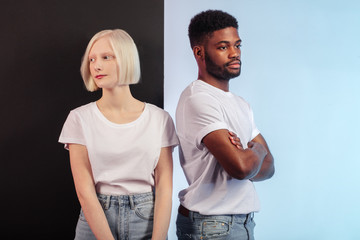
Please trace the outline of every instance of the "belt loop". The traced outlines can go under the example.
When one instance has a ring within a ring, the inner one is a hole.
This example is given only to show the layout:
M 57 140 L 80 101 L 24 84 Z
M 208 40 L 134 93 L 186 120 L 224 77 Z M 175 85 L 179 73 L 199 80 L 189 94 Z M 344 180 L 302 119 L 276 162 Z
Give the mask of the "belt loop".
M 110 195 L 107 195 L 106 198 L 106 202 L 104 207 L 106 211 L 107 209 L 108 211 L 110 204 Z
M 250 213 L 246 215 L 246 223 L 249 223 L 251 220 L 252 222 L 252 220 L 254 216 L 254 212 L 250 212 Z
M 193 223 L 194 220 L 194 216 L 193 218 L 194 212 L 190 210 L 189 211 L 189 216 L 188 216 Z
M 133 210 L 135 206 L 134 207 L 133 195 L 129 195 L 129 199 L 130 205 L 131 210 Z

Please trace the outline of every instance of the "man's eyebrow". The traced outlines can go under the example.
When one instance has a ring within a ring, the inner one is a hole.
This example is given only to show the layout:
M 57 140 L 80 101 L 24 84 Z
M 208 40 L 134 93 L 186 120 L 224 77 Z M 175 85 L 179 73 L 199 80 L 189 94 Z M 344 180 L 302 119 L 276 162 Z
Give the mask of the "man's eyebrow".
M 227 41 L 223 40 L 224 41 L 220 41 L 215 44 L 229 44 L 231 42 Z
M 230 42 L 228 41 L 222 40 L 224 41 L 220 41 L 215 44 L 230 44 Z M 241 43 L 243 41 L 240 39 L 236 41 L 235 44 Z

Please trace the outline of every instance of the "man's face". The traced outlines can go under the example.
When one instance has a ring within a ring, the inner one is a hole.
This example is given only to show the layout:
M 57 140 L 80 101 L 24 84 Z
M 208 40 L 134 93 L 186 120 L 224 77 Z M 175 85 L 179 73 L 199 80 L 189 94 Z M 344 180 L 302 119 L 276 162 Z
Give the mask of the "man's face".
M 207 41 L 205 45 L 205 59 L 206 69 L 209 74 L 221 81 L 228 81 L 232 78 L 239 76 L 241 71 L 241 62 L 240 60 L 241 52 L 240 48 L 241 44 L 241 40 L 238 35 L 237 29 L 232 27 L 227 28 L 215 31 L 212 35 Z

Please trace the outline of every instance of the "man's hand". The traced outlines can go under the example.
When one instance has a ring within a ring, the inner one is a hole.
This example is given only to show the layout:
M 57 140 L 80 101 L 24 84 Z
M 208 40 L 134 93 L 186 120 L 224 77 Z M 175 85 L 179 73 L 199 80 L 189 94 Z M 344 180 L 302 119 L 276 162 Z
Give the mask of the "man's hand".
M 251 141 L 248 144 L 248 148 L 244 149 L 238 137 L 234 134 L 225 129 L 220 129 L 210 133 L 204 137 L 202 141 L 207 148 L 214 156 L 229 175 L 240 180 L 250 179 L 254 181 L 259 181 L 267 179 L 272 176 L 274 171 L 273 164 L 273 159 L 271 154 L 263 137 L 259 134 Z M 264 166 L 263 163 L 264 159 L 266 160 Z
M 262 144 L 252 141 L 251 141 L 247 143 L 248 147 L 249 148 L 255 151 L 261 156 L 265 156 L 267 154 L 267 150 L 266 149 Z M 243 144 L 242 146 L 241 141 L 239 137 L 233 132 L 230 131 L 228 132 L 230 136 L 229 137 L 231 143 L 239 149 L 243 149 Z
M 228 132 L 230 136 L 229 137 L 230 140 L 232 144 L 238 148 L 239 149 L 243 149 L 243 147 L 240 140 L 234 132 L 228 131 L 230 132 Z
M 261 144 L 253 141 L 248 142 L 248 148 L 252 149 L 252 150 L 257 152 L 258 153 L 260 157 L 264 158 L 267 154 L 268 152 L 266 148 Z

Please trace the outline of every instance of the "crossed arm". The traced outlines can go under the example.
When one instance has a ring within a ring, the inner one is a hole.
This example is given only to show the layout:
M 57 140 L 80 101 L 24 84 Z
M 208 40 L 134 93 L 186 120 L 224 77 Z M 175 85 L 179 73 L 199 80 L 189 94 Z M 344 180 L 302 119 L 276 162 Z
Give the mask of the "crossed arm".
M 253 140 L 248 143 L 248 149 L 243 148 L 235 134 L 231 133 L 225 129 L 221 129 L 212 132 L 205 136 L 202 141 L 208 149 L 215 157 L 229 175 L 240 180 L 249 179 L 253 181 L 262 181 L 271 178 L 274 173 L 274 159 L 265 140 L 261 134 L 257 135 Z

